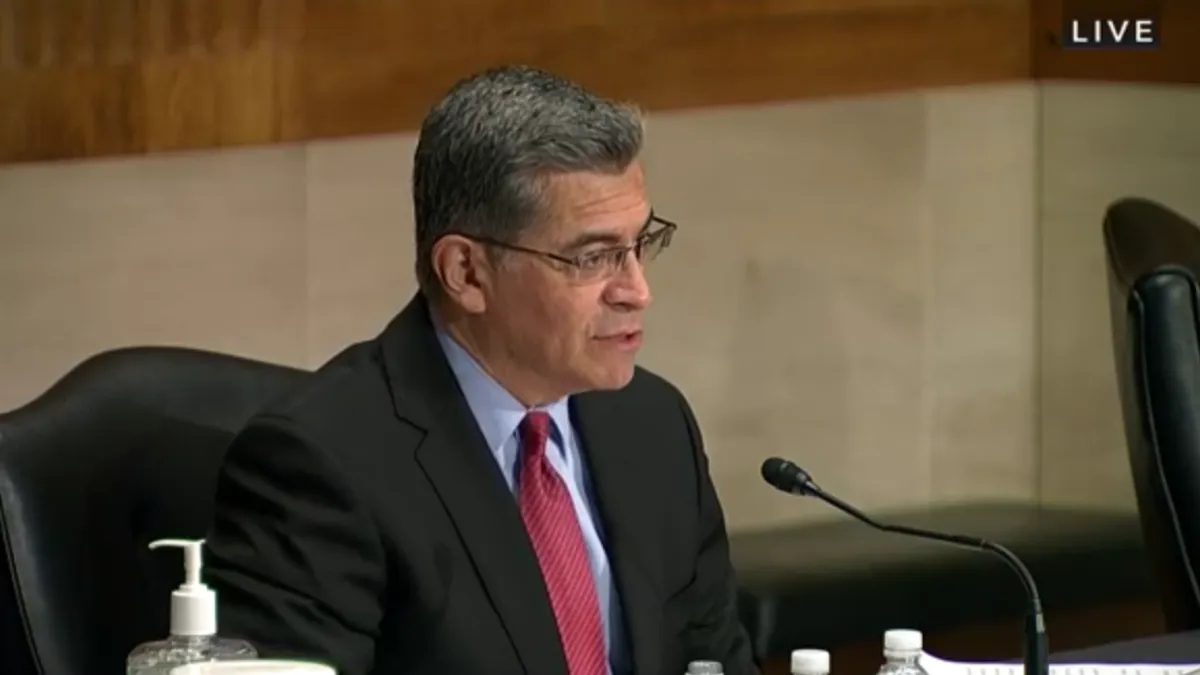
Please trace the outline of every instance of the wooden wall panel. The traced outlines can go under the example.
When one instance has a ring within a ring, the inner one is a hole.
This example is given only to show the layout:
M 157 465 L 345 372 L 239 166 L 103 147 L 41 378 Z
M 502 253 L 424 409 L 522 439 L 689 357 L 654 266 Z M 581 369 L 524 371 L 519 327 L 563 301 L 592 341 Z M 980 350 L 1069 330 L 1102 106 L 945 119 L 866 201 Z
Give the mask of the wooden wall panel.
M 495 34 L 467 29 L 463 38 L 428 27 L 428 34 L 411 42 L 387 42 L 386 27 L 397 19 L 378 3 L 361 3 L 361 14 L 352 18 L 342 11 L 338 30 L 308 44 L 305 65 L 308 133 L 321 137 L 416 127 L 427 106 L 458 76 L 493 63 L 511 61 L 537 64 L 572 77 L 607 95 L 632 99 L 651 109 L 754 102 L 1021 78 L 1028 72 L 1027 13 L 1021 0 L 898 2 L 848 0 L 835 7 L 829 0 L 746 2 L 719 0 L 693 3 L 608 0 L 606 19 L 598 0 L 582 0 L 578 14 L 563 14 L 552 29 L 524 37 L 518 21 L 504 22 Z M 437 47 L 464 41 L 476 48 L 451 50 Z M 346 35 L 363 40 L 362 48 L 346 40 Z
M 503 0 L 0 0 L 0 162 L 62 159 L 277 142 L 412 129 L 428 107 L 456 78 L 484 66 L 519 61 L 554 69 L 610 95 L 632 99 L 652 109 L 864 93 L 905 88 L 1019 79 L 1030 72 L 1028 0 Z
M 295 12 L 304 5 L 287 0 L 0 0 L 0 162 L 104 156 L 290 140 L 303 137 L 303 129 L 288 116 L 299 108 L 289 100 L 296 77 L 293 68 L 303 26 Z
M 532 0 L 143 0 L 0 0 L 0 162 L 64 159 L 279 142 L 411 129 L 445 88 L 463 74 L 497 63 L 522 62 L 551 68 L 606 93 L 658 109 L 865 93 L 919 87 L 1036 78 L 1200 83 L 1200 0 L 573 0 L 567 3 Z M 1161 20 L 1164 46 L 1151 51 L 1078 51 L 1059 48 L 1062 19 L 1082 6 L 1096 13 L 1136 5 L 1152 7 Z
M 1200 0 L 1033 0 L 1032 22 L 1033 76 L 1040 79 L 1174 83 L 1200 84 Z M 1064 18 L 1086 15 L 1096 17 L 1153 15 L 1160 23 L 1161 48 L 1142 50 L 1082 50 L 1061 48 Z

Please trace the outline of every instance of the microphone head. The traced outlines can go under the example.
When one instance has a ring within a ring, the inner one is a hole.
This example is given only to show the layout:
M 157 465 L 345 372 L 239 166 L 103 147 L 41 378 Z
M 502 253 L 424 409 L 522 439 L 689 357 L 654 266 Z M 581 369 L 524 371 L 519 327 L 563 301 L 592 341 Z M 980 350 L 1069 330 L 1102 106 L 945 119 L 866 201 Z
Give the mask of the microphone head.
M 764 461 L 761 468 L 761 475 L 767 483 L 784 492 L 790 493 L 809 494 L 813 485 L 810 475 L 792 462 L 778 457 L 772 457 Z

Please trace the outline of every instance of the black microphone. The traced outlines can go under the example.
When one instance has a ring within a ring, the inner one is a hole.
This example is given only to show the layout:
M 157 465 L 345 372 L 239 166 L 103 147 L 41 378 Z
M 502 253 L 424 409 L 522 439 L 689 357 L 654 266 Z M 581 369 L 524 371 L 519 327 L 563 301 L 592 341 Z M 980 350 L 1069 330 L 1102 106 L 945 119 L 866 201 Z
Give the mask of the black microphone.
M 985 539 L 935 532 L 899 525 L 880 523 L 843 501 L 818 487 L 807 472 L 792 462 L 781 458 L 768 458 L 762 465 L 761 472 L 765 481 L 779 490 L 792 494 L 815 497 L 873 528 L 887 532 L 912 536 L 956 545 L 997 555 L 1015 571 L 1025 588 L 1028 599 L 1028 611 L 1025 628 L 1024 670 L 1026 675 L 1049 675 L 1048 651 L 1044 617 L 1040 597 L 1033 577 L 1022 561 L 1009 549 Z

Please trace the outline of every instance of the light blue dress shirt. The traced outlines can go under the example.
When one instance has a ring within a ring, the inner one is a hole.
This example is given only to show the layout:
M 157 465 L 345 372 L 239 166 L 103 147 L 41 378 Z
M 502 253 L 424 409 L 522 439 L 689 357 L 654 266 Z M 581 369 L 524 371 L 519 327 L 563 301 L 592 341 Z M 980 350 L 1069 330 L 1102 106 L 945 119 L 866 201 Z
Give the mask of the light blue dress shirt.
M 567 487 L 582 531 L 603 620 L 610 674 L 629 672 L 623 628 L 621 624 L 622 613 L 608 557 L 600 533 L 599 520 L 587 475 L 587 467 L 570 419 L 568 399 L 564 398 L 543 408 L 553 421 L 546 456 Z M 451 368 L 510 489 L 515 492 L 519 446 L 517 429 L 528 410 L 483 370 L 473 357 L 448 335 L 439 329 L 437 336 Z

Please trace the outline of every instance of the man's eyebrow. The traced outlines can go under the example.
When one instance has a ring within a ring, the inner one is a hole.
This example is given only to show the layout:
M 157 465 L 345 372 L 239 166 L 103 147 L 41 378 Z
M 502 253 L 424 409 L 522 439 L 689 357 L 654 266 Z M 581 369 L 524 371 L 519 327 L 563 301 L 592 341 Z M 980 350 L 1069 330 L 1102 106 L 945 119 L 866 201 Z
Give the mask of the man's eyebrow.
M 618 234 L 614 232 L 596 231 L 582 233 L 573 239 L 565 246 L 564 250 L 569 251 L 573 251 L 597 244 L 602 244 L 614 246 L 618 246 L 622 244 L 622 237 Z
M 610 231 L 592 231 L 582 233 L 567 243 L 563 250 L 568 251 L 573 251 L 597 244 L 602 244 L 612 246 L 619 246 L 624 245 L 623 237 L 618 233 Z M 648 231 L 654 221 L 654 216 L 652 212 L 646 219 L 637 235 L 640 236 Z

